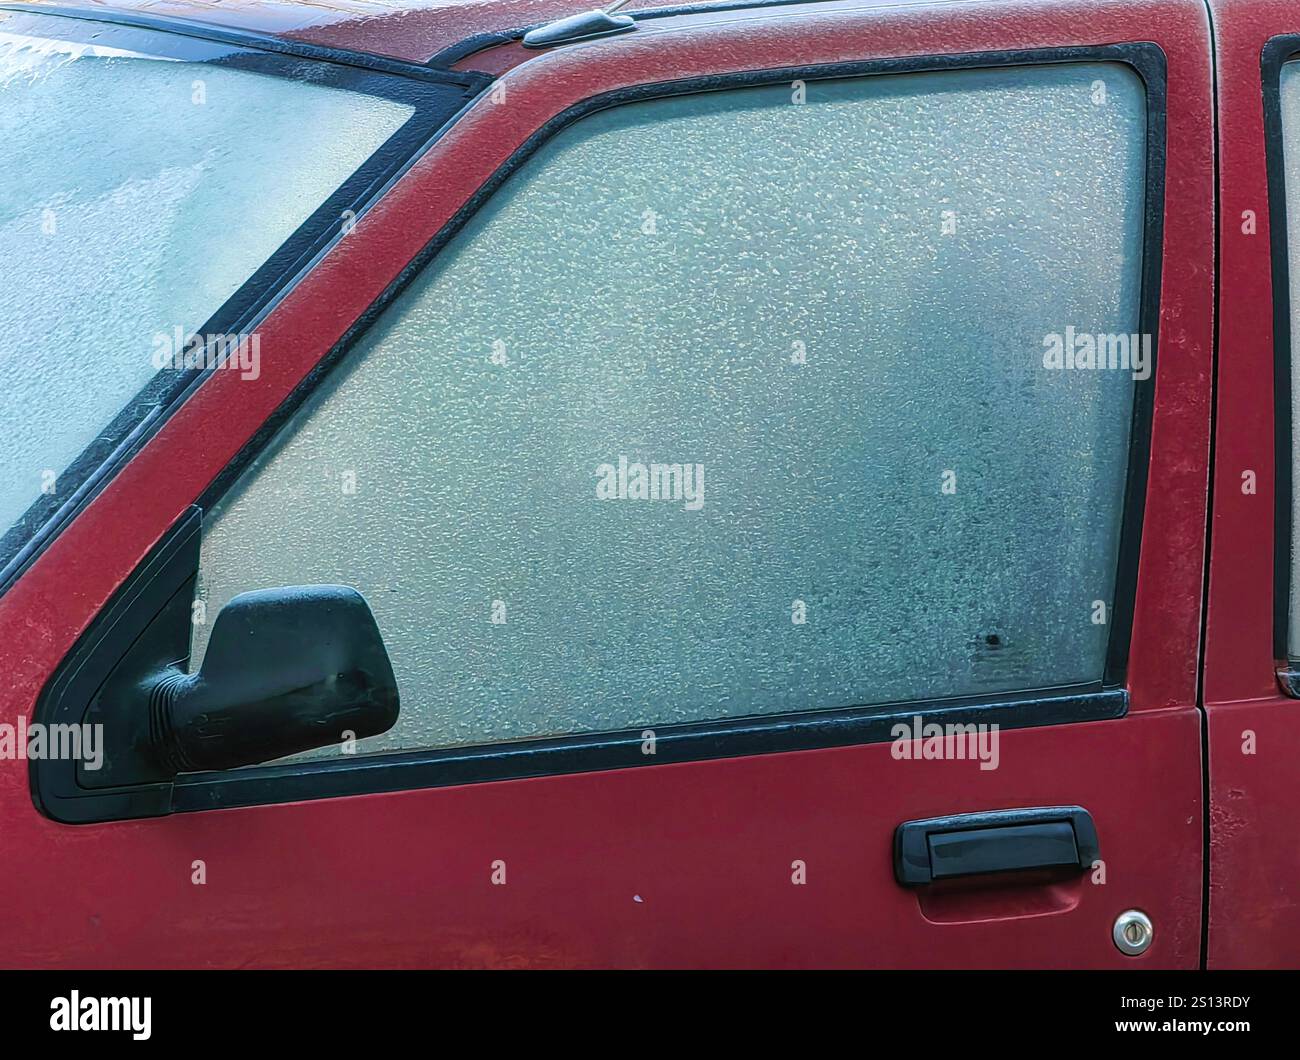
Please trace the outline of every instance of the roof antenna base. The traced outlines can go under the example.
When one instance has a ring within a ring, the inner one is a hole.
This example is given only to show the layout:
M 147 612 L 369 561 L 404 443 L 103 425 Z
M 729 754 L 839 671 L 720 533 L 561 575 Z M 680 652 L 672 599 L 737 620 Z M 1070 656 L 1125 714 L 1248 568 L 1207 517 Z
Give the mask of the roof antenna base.
M 524 35 L 522 42 L 524 47 L 537 49 L 625 32 L 636 28 L 636 21 L 629 15 L 614 15 L 598 9 L 563 18 L 533 29 Z

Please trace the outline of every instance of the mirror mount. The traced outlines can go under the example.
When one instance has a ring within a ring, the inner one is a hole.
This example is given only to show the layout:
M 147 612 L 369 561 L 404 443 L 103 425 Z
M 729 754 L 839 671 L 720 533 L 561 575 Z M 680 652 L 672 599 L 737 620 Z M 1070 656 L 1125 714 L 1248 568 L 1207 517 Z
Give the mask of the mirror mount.
M 148 682 L 148 748 L 155 761 L 170 774 L 228 769 L 257 764 L 352 739 L 361 739 L 387 731 L 398 719 L 399 699 L 394 675 L 373 615 L 361 594 L 346 586 L 326 585 L 261 590 L 237 595 L 217 615 L 201 668 L 192 675 L 170 667 Z
M 199 562 L 202 510 L 191 506 L 171 528 L 97 616 L 57 668 L 38 699 L 31 722 L 81 729 L 83 743 L 94 737 L 95 757 L 29 757 L 28 769 L 33 802 L 47 818 L 71 824 L 149 817 L 194 808 L 193 792 L 208 789 L 201 777 L 341 742 L 350 730 L 358 740 L 385 731 L 395 722 L 399 708 L 397 689 L 377 625 L 361 595 L 341 585 L 264 590 L 235 597 L 216 617 L 201 668 L 189 674 L 193 610 Z

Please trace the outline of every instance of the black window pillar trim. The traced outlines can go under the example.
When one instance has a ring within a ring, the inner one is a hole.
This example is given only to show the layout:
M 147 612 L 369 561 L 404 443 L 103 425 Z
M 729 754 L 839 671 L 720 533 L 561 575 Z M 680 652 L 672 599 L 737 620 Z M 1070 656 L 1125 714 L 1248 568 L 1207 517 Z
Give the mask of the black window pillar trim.
M 290 762 L 224 772 L 180 775 L 147 805 L 94 806 L 98 795 L 42 781 L 69 763 L 31 763 L 33 793 L 44 814 L 70 823 L 604 770 L 893 741 L 897 727 L 919 718 L 927 725 L 987 724 L 1011 729 L 1114 719 L 1126 715 L 1130 698 L 1125 685 L 1146 490 L 1155 371 L 1135 389 L 1121 538 L 1104 676 L 1096 683 L 917 702 L 845 706 L 677 725 L 647 725 L 633 730 L 548 737 L 488 745 Z M 588 114 L 630 101 L 747 86 L 876 74 L 1083 62 L 1120 62 L 1136 70 L 1146 86 L 1147 139 L 1140 325 L 1157 349 L 1165 177 L 1165 57 L 1157 44 L 1143 42 L 1089 47 L 932 56 L 786 68 L 688 79 L 620 90 L 588 99 L 558 115 L 531 136 L 427 245 L 298 386 L 198 500 L 194 509 L 169 533 L 70 654 L 38 701 L 37 718 L 69 721 L 76 706 L 64 704 L 65 670 L 85 665 L 108 624 L 123 616 L 116 604 L 142 592 L 136 582 L 166 569 L 170 586 L 193 584 L 184 564 L 197 562 L 197 523 L 287 421 L 364 332 L 497 189 L 552 135 Z M 655 754 L 643 754 L 644 730 L 655 732 Z
M 1300 699 L 1300 660 L 1290 659 L 1288 642 L 1292 546 L 1292 497 L 1295 486 L 1292 465 L 1292 372 L 1288 229 L 1285 163 L 1280 92 L 1281 69 L 1287 62 L 1300 57 L 1300 34 L 1286 34 L 1268 40 L 1261 52 L 1261 78 L 1270 236 L 1270 266 L 1273 308 L 1274 474 L 1273 654 L 1279 687 L 1286 695 Z

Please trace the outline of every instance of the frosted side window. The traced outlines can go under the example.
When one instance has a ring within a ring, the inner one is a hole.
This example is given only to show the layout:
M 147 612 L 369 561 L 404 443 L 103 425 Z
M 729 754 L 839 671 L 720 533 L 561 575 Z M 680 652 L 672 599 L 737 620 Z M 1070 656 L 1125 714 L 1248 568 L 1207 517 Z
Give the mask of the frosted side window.
M 372 604 L 398 674 L 403 712 L 396 728 L 361 749 L 408 749 L 1094 682 L 1102 677 L 1109 625 L 1094 621 L 1113 596 L 1135 386 L 1133 371 L 1048 367 L 1055 343 L 1138 333 L 1144 185 L 1145 91 L 1128 67 L 1094 64 L 874 77 L 808 84 L 806 104 L 792 105 L 788 84 L 627 104 L 580 120 L 547 143 L 477 214 L 372 329 L 205 521 L 200 587 L 210 621 L 238 591 L 329 581 L 357 586 Z M 636 499 L 637 464 L 681 465 L 653 476 L 658 499 Z
M 1300 484 L 1300 432 L 1294 425 L 1295 410 L 1300 410 L 1300 314 L 1300 227 L 1295 223 L 1300 199 L 1300 63 L 1291 62 L 1283 65 L 1280 72 L 1280 91 L 1287 212 L 1291 218 L 1287 229 L 1291 326 L 1292 466 L 1293 470 L 1289 612 L 1287 648 L 1291 660 L 1300 659 L 1300 552 L 1296 537 L 1300 532 L 1300 495 L 1295 487 Z
M 365 159 L 409 118 L 412 108 L 383 99 L 213 63 L 182 62 L 79 43 L 0 32 L 0 134 L 5 160 L 0 196 L 0 537 L 45 490 L 61 497 L 58 477 L 154 375 L 160 337 L 194 333 Z M 58 32 L 68 19 L 32 17 L 26 20 Z

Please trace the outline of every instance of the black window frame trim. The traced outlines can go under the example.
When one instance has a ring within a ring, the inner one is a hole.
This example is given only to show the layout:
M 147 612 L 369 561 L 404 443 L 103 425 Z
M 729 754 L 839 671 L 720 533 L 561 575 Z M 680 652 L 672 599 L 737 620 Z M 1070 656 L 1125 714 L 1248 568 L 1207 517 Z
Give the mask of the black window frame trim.
M 1281 107 L 1281 71 L 1286 64 L 1300 59 L 1300 32 L 1271 37 L 1261 50 L 1261 82 L 1270 246 L 1270 278 L 1272 290 L 1273 336 L 1274 494 L 1273 654 L 1279 687 L 1287 695 L 1300 698 L 1300 661 L 1290 659 L 1289 641 L 1294 478 L 1292 464 L 1292 376 L 1290 276 L 1283 121 Z
M 619 89 L 589 98 L 563 111 L 534 132 L 444 226 L 310 372 L 141 565 L 137 573 L 196 547 L 202 512 L 210 509 L 375 321 L 476 212 L 541 145 L 562 129 L 594 112 L 638 100 L 794 81 L 951 70 L 1105 62 L 1125 64 L 1139 75 L 1146 92 L 1145 188 L 1139 329 L 1152 336 L 1153 370 L 1149 379 L 1135 382 L 1121 531 L 1105 671 L 1101 681 L 1054 688 L 802 711 L 620 730 L 263 765 L 233 771 L 185 774 L 143 800 L 125 799 L 99 813 L 91 803 L 106 796 L 86 794 L 76 814 L 65 815 L 53 772 L 75 768 L 75 763 L 32 763 L 32 792 L 37 805 L 46 815 L 74 823 L 328 798 L 886 742 L 900 723 L 988 724 L 1011 729 L 1118 719 L 1128 712 L 1127 671 L 1147 484 L 1156 374 L 1165 189 L 1166 123 L 1166 60 L 1158 43 L 1146 41 L 1106 45 L 933 55 L 787 67 L 698 77 Z M 71 720 L 49 715 L 58 697 L 60 674 L 115 606 L 110 603 L 42 693 L 36 716 L 50 721 Z M 647 730 L 655 735 L 655 754 L 642 753 Z M 129 581 L 118 596 L 140 590 Z

